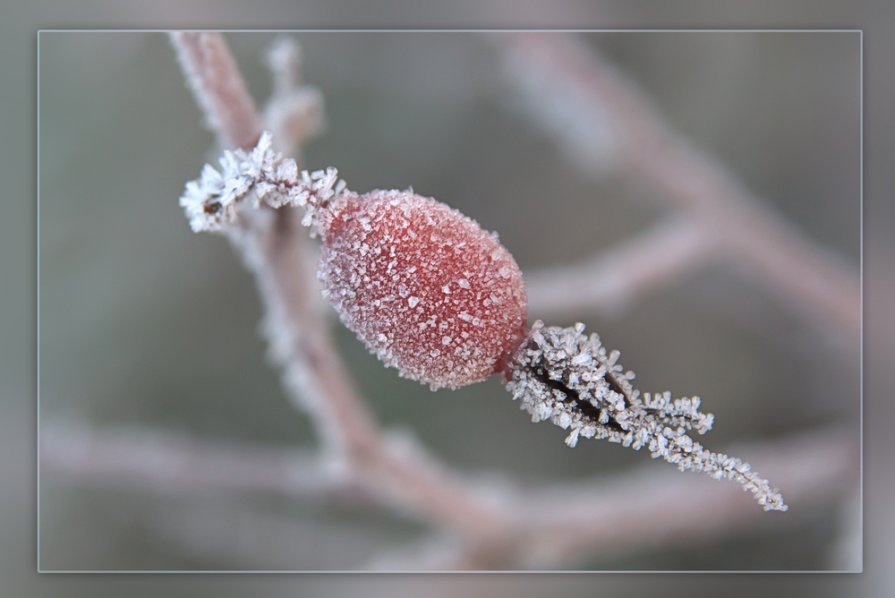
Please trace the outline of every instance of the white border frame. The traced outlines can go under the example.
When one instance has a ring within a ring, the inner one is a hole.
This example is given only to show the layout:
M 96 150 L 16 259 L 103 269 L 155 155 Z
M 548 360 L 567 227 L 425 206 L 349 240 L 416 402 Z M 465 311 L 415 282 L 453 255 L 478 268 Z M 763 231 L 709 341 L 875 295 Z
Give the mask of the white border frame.
M 674 29 L 661 28 L 579 29 L 439 29 L 432 28 L 380 29 L 323 28 L 319 29 L 218 29 L 202 28 L 189 30 L 229 33 L 467 33 L 512 32 L 608 33 L 857 33 L 859 37 L 859 100 L 860 106 L 859 127 L 859 269 L 860 287 L 859 310 L 860 327 L 859 374 L 859 428 L 860 436 L 859 459 L 859 489 L 861 536 L 860 569 L 856 570 L 510 570 L 408 571 L 396 570 L 374 571 L 349 569 L 343 570 L 55 570 L 43 570 L 40 565 L 41 548 L 40 519 L 40 288 L 40 62 L 40 37 L 42 33 L 166 33 L 179 29 L 37 29 L 36 74 L 37 109 L 36 119 L 36 363 L 36 573 L 43 574 L 367 574 L 373 573 L 392 574 L 535 574 L 540 573 L 563 574 L 833 574 L 864 573 L 865 520 L 864 515 L 864 244 L 864 30 L 855 28 L 806 29 L 782 28 L 731 28 L 709 29 L 690 28 Z

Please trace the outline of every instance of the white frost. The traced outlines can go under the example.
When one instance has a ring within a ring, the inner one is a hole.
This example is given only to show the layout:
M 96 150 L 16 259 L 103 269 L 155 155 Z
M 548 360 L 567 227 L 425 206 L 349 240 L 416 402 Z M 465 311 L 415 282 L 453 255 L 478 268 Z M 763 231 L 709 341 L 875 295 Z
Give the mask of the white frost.
M 188 218 L 193 231 L 223 231 L 234 223 L 239 209 L 267 207 L 276 209 L 285 206 L 302 206 L 305 210 L 303 224 L 310 227 L 312 236 L 319 233 L 318 211 L 346 189 L 343 181 L 339 180 L 337 170 L 333 168 L 311 172 L 302 171 L 300 175 L 295 161 L 272 149 L 272 140 L 269 132 L 263 132 L 255 148 L 248 152 L 243 150 L 225 151 L 219 160 L 220 172 L 210 165 L 205 165 L 198 179 L 188 182 L 179 202 Z
M 577 444 L 579 437 L 604 439 L 637 450 L 646 447 L 654 458 L 662 458 L 682 470 L 700 471 L 716 479 L 728 478 L 737 482 L 766 510 L 787 510 L 781 494 L 740 459 L 709 451 L 689 435 L 690 430 L 702 435 L 712 429 L 713 415 L 699 412 L 700 401 L 697 397 L 673 399 L 670 393 L 642 394 L 630 384 L 634 373 L 624 371 L 618 363 L 619 352 L 607 353 L 596 334 L 586 335 L 582 323 L 570 328 L 546 327 L 539 320 L 533 326 L 527 347 L 515 358 L 508 387 L 515 399 L 521 399 L 521 407 L 530 413 L 534 422 L 549 419 L 556 425 L 569 431 L 565 441 L 571 448 Z

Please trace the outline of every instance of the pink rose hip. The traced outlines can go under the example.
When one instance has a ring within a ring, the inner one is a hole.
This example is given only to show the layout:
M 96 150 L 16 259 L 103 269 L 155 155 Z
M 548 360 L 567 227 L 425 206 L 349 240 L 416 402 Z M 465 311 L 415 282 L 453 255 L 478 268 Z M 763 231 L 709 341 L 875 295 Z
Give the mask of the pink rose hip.
M 405 191 L 376 191 L 363 195 L 347 192 L 336 197 L 319 216 L 323 244 L 319 273 L 326 295 L 346 325 L 387 365 L 397 368 L 402 376 L 428 384 L 433 388 L 462 386 L 480 381 L 502 370 L 527 334 L 526 295 L 521 271 L 510 253 L 498 242 L 496 236 L 483 230 L 475 221 L 437 201 Z

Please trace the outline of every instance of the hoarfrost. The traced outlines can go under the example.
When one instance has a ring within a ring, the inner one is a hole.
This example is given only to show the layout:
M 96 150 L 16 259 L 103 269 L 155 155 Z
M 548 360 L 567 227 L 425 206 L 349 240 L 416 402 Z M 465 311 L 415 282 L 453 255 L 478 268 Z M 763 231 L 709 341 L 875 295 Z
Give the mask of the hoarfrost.
M 586 335 L 580 323 L 571 328 L 546 327 L 539 321 L 533 325 L 526 344 L 509 367 L 511 376 L 507 386 L 514 399 L 520 399 L 522 408 L 531 414 L 533 422 L 549 419 L 556 425 L 569 431 L 565 443 L 574 447 L 580 437 L 603 439 L 638 450 L 645 446 L 654 458 L 662 458 L 682 471 L 690 470 L 703 472 L 716 479 L 728 478 L 737 482 L 766 510 L 786 511 L 787 507 L 778 491 L 740 459 L 708 450 L 687 434 L 690 430 L 702 435 L 712 428 L 713 416 L 699 411 L 699 397 L 672 399 L 670 393 L 642 394 L 632 386 L 633 373 L 624 371 L 618 362 L 619 354 L 616 350 L 608 354 L 596 334 Z
M 179 201 L 187 216 L 193 232 L 208 231 L 220 232 L 234 224 L 239 210 L 245 207 L 258 208 L 264 206 L 275 209 L 285 206 L 302 206 L 305 210 L 303 225 L 310 227 L 312 236 L 320 232 L 320 211 L 345 190 L 345 183 L 339 179 L 335 168 L 299 173 L 296 163 L 273 149 L 271 135 L 264 131 L 255 148 L 248 152 L 240 149 L 225 152 L 219 160 L 220 171 L 209 165 L 204 166 L 199 178 L 186 184 L 185 190 Z

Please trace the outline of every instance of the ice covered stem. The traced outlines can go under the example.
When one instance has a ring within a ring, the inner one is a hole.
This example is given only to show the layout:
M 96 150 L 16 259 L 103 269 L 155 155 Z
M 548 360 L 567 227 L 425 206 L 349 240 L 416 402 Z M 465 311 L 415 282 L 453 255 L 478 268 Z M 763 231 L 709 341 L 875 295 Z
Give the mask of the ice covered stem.
M 780 493 L 741 460 L 724 454 L 711 452 L 691 437 L 690 432 L 704 434 L 712 428 L 713 416 L 699 411 L 700 401 L 697 397 L 672 399 L 669 393 L 656 394 L 642 393 L 633 387 L 634 374 L 621 368 L 618 351 L 606 352 L 597 334 L 586 335 L 583 323 L 570 328 L 546 327 L 539 321 L 533 325 L 529 338 L 508 368 L 508 389 L 535 422 L 548 420 L 569 432 L 565 442 L 573 448 L 580 437 L 603 439 L 637 450 L 647 447 L 653 458 L 662 458 L 680 469 L 703 472 L 716 479 L 730 478 L 751 493 L 764 510 L 788 510 Z

